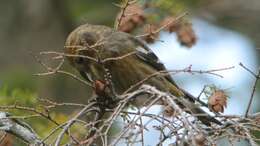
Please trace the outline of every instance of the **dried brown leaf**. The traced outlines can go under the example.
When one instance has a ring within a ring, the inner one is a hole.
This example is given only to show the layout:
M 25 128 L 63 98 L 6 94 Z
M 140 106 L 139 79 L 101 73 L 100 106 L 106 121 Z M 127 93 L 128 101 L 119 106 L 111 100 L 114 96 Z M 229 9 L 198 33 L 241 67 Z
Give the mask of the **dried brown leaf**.
M 173 108 L 171 108 L 173 107 L 168 105 L 168 106 L 165 105 L 163 109 L 163 115 L 166 117 L 173 117 L 177 115 L 177 114 Z
M 197 38 L 193 29 L 192 28 L 192 24 L 190 23 L 185 23 L 181 24 L 178 28 L 177 26 L 177 36 L 180 43 L 185 46 L 190 47 L 191 47 L 196 43 L 197 39 Z
M 143 7 L 137 3 L 130 5 L 126 8 L 126 9 L 122 17 L 121 21 L 119 25 L 119 30 L 125 32 L 129 33 L 133 31 L 137 26 L 144 24 L 146 18 L 144 12 Z M 122 15 L 120 14 L 117 16 L 119 17 Z
M 194 138 L 197 145 L 195 146 L 205 146 L 206 139 L 204 134 L 200 133 L 199 133 L 195 135 L 195 138 Z
M 224 112 L 224 108 L 228 107 L 227 106 L 227 97 L 226 93 L 222 90 L 218 90 L 216 91 L 209 97 L 208 102 L 209 109 L 213 111 L 214 112 L 219 112 L 223 113 Z

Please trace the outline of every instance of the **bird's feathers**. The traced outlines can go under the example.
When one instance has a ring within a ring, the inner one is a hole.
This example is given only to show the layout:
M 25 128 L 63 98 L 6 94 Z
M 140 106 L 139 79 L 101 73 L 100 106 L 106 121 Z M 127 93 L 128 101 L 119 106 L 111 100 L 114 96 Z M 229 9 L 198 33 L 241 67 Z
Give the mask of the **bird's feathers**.
M 146 78 L 151 75 L 157 72 L 166 70 L 165 66 L 160 62 L 158 58 L 147 45 L 140 40 L 126 33 L 115 30 L 111 28 L 105 26 L 95 25 L 86 24 L 79 27 L 70 34 L 66 42 L 65 52 L 69 54 L 79 55 L 85 55 L 94 58 L 98 60 L 102 60 L 108 58 L 119 57 L 133 52 L 137 52 L 122 59 L 110 61 L 103 64 L 97 63 L 99 62 L 94 62 L 86 58 L 77 62 L 75 59 L 78 57 L 68 57 L 68 58 L 72 65 L 78 69 L 83 77 L 89 81 L 103 80 L 106 73 L 105 67 L 111 73 L 112 77 L 112 82 L 115 86 L 115 90 L 119 92 L 119 94 L 130 88 L 132 86 Z M 177 97 L 188 97 L 188 99 L 193 99 L 192 95 L 187 94 L 180 89 L 169 74 L 162 75 L 160 74 L 144 82 L 153 86 L 154 86 L 160 90 L 170 93 Z M 206 113 L 189 100 L 184 98 L 180 100 L 181 105 L 191 109 L 191 111 L 195 113 Z M 207 118 L 212 118 L 209 116 L 199 117 L 201 120 L 206 119 L 207 124 Z M 93 45 L 96 47 L 89 47 Z

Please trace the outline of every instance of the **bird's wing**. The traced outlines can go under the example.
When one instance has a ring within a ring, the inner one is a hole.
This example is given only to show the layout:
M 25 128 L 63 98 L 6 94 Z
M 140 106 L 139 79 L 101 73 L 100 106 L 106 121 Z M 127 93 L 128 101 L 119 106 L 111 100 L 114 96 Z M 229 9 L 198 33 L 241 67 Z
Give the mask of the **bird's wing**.
M 155 69 L 158 71 L 166 71 L 166 67 L 164 65 L 149 47 L 142 41 L 137 38 L 133 37 L 130 38 L 139 46 L 141 46 L 136 49 L 137 50 L 137 54 L 138 58 L 145 62 L 146 63 L 150 65 Z M 177 87 L 178 87 L 177 85 L 170 75 L 165 75 L 165 78 Z
M 197 116 L 203 123 L 207 125 L 211 123 L 209 122 L 213 122 L 219 125 L 223 124 L 222 123 L 213 117 L 209 115 L 199 107 L 192 102 L 195 102 L 196 97 L 195 97 L 188 92 L 178 87 L 177 85 L 171 77 L 170 75 L 167 75 L 164 77 L 174 85 L 180 89 L 184 94 L 185 95 L 183 99 L 180 99 L 181 103 L 185 106 L 189 108 L 190 108 L 193 113 L 198 113 L 207 114 L 207 116 Z M 158 58 L 152 51 L 145 43 L 138 39 L 133 37 L 132 40 L 136 42 L 136 43 L 141 47 L 137 48 L 137 55 L 141 60 L 150 65 L 154 68 L 159 71 L 163 71 L 166 70 L 165 66 L 160 62 Z

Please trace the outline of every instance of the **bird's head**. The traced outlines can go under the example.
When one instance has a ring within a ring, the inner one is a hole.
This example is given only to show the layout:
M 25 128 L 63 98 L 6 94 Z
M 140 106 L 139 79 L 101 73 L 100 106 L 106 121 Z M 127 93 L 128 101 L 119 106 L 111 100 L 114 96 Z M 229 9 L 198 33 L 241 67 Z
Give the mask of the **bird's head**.
M 79 27 L 69 34 L 65 43 L 65 47 L 64 45 L 65 51 L 65 55 L 71 64 L 72 65 L 78 69 L 80 70 L 84 68 L 85 62 L 90 61 L 92 57 L 94 60 L 96 57 L 96 47 L 91 47 L 97 43 L 98 37 L 96 33 L 89 31 L 89 27 L 88 27 L 84 25 Z

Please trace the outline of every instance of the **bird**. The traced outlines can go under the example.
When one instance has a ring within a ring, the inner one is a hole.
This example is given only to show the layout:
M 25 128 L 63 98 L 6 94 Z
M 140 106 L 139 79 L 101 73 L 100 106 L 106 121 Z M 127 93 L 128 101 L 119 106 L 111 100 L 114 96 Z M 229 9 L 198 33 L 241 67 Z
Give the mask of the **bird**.
M 133 86 L 132 90 L 137 89 L 139 82 L 150 85 L 162 91 L 167 92 L 178 98 L 178 102 L 181 106 L 189 109 L 191 113 L 208 115 L 209 116 L 198 116 L 198 118 L 203 123 L 207 125 L 211 122 L 221 124 L 221 122 L 208 114 L 194 103 L 196 98 L 186 91 L 179 87 L 167 71 L 164 65 L 150 48 L 140 39 L 130 34 L 123 32 L 117 30 L 107 26 L 90 24 L 83 24 L 75 29 L 69 34 L 65 43 L 65 55 L 73 67 L 77 69 L 82 77 L 89 82 L 101 81 L 105 83 L 108 79 L 111 83 L 115 93 L 120 95 L 131 89 Z M 139 106 L 143 104 L 144 100 L 143 98 L 136 97 L 135 105 Z M 160 74 L 160 72 L 164 72 L 164 74 Z

